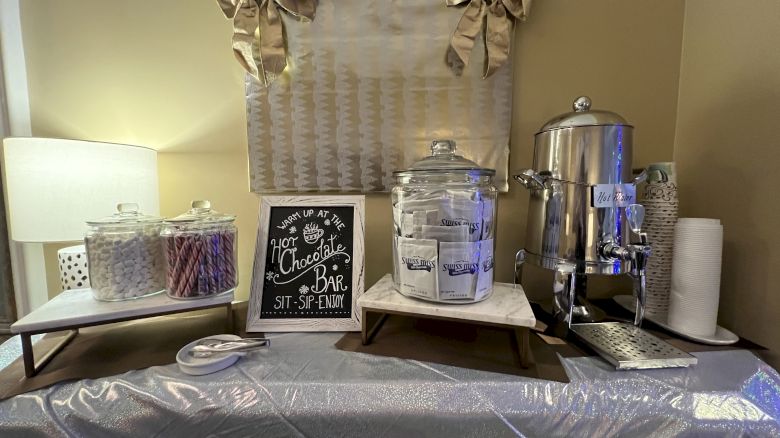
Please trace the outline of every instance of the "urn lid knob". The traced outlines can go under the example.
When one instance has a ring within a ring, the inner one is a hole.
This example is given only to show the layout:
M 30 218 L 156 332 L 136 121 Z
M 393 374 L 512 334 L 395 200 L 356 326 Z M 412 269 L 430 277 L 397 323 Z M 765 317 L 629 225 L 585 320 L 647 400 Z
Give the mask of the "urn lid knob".
M 573 110 L 576 112 L 580 112 L 589 111 L 592 103 L 591 99 L 587 96 L 580 96 L 574 100 L 573 105 Z

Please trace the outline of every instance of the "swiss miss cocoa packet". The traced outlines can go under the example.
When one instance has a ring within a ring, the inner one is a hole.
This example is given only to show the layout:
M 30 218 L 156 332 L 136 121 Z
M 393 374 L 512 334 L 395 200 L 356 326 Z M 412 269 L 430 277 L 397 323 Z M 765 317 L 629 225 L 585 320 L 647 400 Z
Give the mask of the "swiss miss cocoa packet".
M 463 199 L 449 199 L 442 203 L 442 207 L 439 211 L 439 223 L 436 225 L 447 226 L 460 226 L 464 225 L 469 227 L 469 242 L 475 242 L 481 239 L 483 218 L 482 213 L 482 203 Z
M 398 269 L 400 292 L 405 295 L 435 300 L 438 296 L 438 284 L 437 272 L 438 260 L 436 240 L 426 239 L 415 239 L 398 237 Z
M 479 300 L 491 292 L 494 276 L 493 240 L 491 239 L 479 241 L 479 270 L 475 296 L 475 300 Z
M 455 226 L 422 225 L 421 230 L 421 237 L 425 239 L 433 239 L 439 242 L 467 242 L 469 239 L 469 227 L 465 225 Z
M 439 267 L 438 271 L 439 293 L 439 298 L 444 300 L 465 299 L 474 299 L 476 284 L 479 271 L 479 254 L 477 242 L 439 242 Z

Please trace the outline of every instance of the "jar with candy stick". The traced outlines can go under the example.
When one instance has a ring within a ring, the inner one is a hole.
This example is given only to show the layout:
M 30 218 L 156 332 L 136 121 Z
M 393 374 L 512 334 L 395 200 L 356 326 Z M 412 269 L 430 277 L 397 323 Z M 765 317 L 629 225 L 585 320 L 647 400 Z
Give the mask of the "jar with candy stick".
M 166 291 L 171 298 L 188 299 L 208 297 L 233 291 L 237 285 L 237 256 L 235 216 L 220 213 L 211 209 L 210 201 L 193 201 L 191 209 L 182 215 L 166 220 L 161 235 L 165 260 L 165 277 Z

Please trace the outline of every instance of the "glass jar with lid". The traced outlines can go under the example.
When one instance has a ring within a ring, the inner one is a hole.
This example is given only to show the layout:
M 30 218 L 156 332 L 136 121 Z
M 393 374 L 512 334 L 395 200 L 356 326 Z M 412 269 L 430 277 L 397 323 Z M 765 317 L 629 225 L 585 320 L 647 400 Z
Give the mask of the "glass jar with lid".
M 99 300 L 116 301 L 142 297 L 162 292 L 165 287 L 164 276 L 164 265 L 160 235 L 163 219 L 160 217 L 145 215 L 139 212 L 138 205 L 133 203 L 119 203 L 117 207 L 117 213 L 107 217 L 87 222 L 88 230 L 85 239 L 89 276 L 94 297 Z
M 176 217 L 166 220 L 161 234 L 165 256 L 166 266 L 165 275 L 166 291 L 170 297 L 178 299 L 188 299 L 208 297 L 233 291 L 238 283 L 235 216 L 220 213 L 212 209 L 209 201 L 200 200 L 192 202 L 190 210 Z
M 431 155 L 415 163 L 407 169 L 394 172 L 395 182 L 391 195 L 394 216 L 393 253 L 394 268 L 393 277 L 396 289 L 405 296 L 443 303 L 474 303 L 488 298 L 493 291 L 494 243 L 497 194 L 493 181 L 495 170 L 480 167 L 477 163 L 456 154 L 456 143 L 451 140 L 434 140 L 431 146 Z

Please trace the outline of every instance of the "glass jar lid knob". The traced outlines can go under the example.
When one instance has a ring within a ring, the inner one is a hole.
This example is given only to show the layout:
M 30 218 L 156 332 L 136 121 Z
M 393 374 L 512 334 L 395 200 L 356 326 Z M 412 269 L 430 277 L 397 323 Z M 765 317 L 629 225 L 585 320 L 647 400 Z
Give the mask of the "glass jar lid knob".
M 136 203 L 116 203 L 116 211 L 110 216 L 94 220 L 89 220 L 85 222 L 89 225 L 101 226 L 106 225 L 118 225 L 122 226 L 131 225 L 137 223 L 158 223 L 163 221 L 161 217 L 145 215 L 139 209 L 139 205 Z
M 139 207 L 137 203 L 118 203 L 116 207 L 117 211 L 120 216 L 131 216 L 139 214 Z
M 211 209 L 210 202 L 211 201 L 205 200 L 194 200 L 191 204 L 191 208 L 196 211 L 201 212 L 209 211 Z
M 437 140 L 439 139 L 433 141 L 430 147 L 431 149 L 432 155 L 436 156 L 439 155 L 454 155 L 456 148 L 456 142 L 453 140 Z

